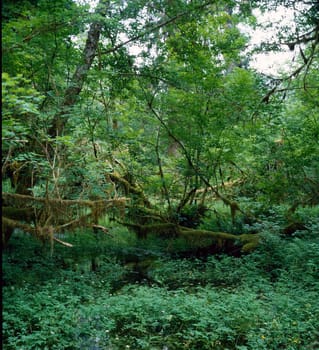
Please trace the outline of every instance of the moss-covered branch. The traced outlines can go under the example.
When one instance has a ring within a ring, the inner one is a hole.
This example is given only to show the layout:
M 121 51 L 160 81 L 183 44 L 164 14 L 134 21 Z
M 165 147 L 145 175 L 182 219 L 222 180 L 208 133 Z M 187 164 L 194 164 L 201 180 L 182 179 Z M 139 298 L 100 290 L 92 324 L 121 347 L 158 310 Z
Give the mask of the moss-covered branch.
M 35 197 L 28 195 L 22 195 L 22 194 L 2 192 L 2 197 L 4 200 L 13 199 L 23 202 L 29 202 L 27 203 L 34 202 L 41 203 L 62 204 L 66 206 L 77 205 L 83 206 L 92 207 L 100 205 L 104 205 L 108 207 L 113 206 L 121 202 L 122 203 L 128 201 L 129 199 L 125 197 L 120 197 L 112 199 L 105 200 L 103 199 L 94 201 L 88 200 L 77 200 L 57 199 L 41 197 Z
M 106 200 L 99 200 L 95 201 L 85 200 L 65 200 L 40 197 L 35 197 L 28 195 L 6 193 L 2 193 L 2 198 L 7 206 L 3 207 L 2 236 L 3 245 L 6 246 L 15 228 L 19 228 L 24 231 L 29 233 L 42 240 L 48 239 L 49 228 L 57 232 L 67 229 L 70 230 L 81 227 L 88 227 L 105 232 L 107 229 L 98 225 L 99 219 L 106 214 L 115 211 L 117 216 L 124 217 L 126 205 L 128 199 L 123 197 Z M 53 236 L 49 239 L 55 240 Z
M 123 188 L 126 195 L 130 194 L 135 195 L 139 200 L 140 198 L 141 204 L 142 204 L 148 208 L 152 206 L 150 202 L 145 195 L 142 189 L 137 185 L 131 182 L 130 182 L 126 179 L 118 174 L 114 173 L 109 173 L 108 176 L 113 182 L 119 185 Z
M 69 247 L 73 247 L 73 245 L 69 243 L 55 237 L 54 238 L 55 229 L 51 226 L 38 227 L 34 227 L 28 224 L 22 223 L 16 220 L 13 220 L 2 216 L 2 240 L 5 247 L 14 229 L 18 228 L 22 230 L 26 233 L 28 233 L 43 241 L 54 241 L 62 245 Z M 8 232 L 10 232 L 10 236 L 8 238 Z

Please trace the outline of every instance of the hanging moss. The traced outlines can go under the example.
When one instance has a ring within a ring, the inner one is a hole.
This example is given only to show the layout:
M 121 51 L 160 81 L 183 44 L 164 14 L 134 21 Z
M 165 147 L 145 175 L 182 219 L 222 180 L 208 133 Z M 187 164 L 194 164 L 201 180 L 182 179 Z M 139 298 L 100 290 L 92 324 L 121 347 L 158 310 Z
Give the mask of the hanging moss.
M 55 238 L 53 234 L 65 229 L 72 230 L 82 227 L 93 227 L 107 232 L 107 229 L 97 224 L 99 219 L 111 211 L 120 217 L 124 217 L 127 198 L 117 198 L 110 200 L 99 200 L 95 201 L 85 200 L 69 200 L 55 199 L 18 194 L 6 193 L 2 193 L 2 197 L 6 203 L 12 204 L 3 208 L 2 238 L 5 246 L 6 246 L 15 228 L 19 228 L 34 235 L 39 239 L 43 241 L 50 240 L 51 242 L 54 240 L 62 244 Z

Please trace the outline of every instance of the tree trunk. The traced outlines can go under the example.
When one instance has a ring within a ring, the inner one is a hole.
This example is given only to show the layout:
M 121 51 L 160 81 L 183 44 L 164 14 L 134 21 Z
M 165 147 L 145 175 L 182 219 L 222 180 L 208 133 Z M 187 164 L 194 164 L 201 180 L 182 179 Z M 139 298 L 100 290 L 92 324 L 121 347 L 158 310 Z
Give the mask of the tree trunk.
M 88 72 L 96 55 L 101 32 L 103 25 L 103 18 L 105 18 L 109 4 L 109 0 L 100 0 L 96 8 L 95 14 L 102 18 L 93 22 L 90 27 L 82 56 L 82 60 L 77 67 L 75 72 L 72 77 L 70 85 L 65 91 L 64 98 L 60 111 L 55 115 L 52 126 L 48 133 L 52 136 L 62 135 L 67 119 L 62 117 L 67 113 L 68 109 L 74 106 L 82 89 L 84 83 Z

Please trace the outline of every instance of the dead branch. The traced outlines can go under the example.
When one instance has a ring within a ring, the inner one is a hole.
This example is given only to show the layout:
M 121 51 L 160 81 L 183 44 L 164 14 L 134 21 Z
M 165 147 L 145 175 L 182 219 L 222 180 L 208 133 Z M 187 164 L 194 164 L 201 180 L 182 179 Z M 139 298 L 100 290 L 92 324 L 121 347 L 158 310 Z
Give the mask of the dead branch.
M 101 225 L 93 224 L 92 223 L 91 227 L 101 230 L 102 232 L 113 238 L 114 237 L 113 235 L 109 233 L 109 229 Z
M 270 97 L 274 94 L 280 91 L 280 92 L 285 91 L 290 89 L 278 89 L 282 83 L 286 82 L 290 82 L 294 78 L 300 75 L 303 70 L 304 72 L 304 82 L 308 72 L 311 64 L 314 58 L 317 53 L 319 42 L 319 24 L 313 30 L 314 34 L 312 37 L 305 41 L 305 38 L 301 39 L 304 43 L 309 41 L 312 42 L 310 50 L 309 55 L 306 57 L 301 47 L 299 47 L 300 51 L 300 55 L 302 59 L 302 63 L 291 73 L 287 77 L 281 78 L 277 78 L 275 86 L 262 98 L 261 103 L 269 103 Z M 292 47 L 297 44 L 301 44 L 297 41 L 294 43 L 286 43 Z M 306 89 L 305 82 L 304 84 L 304 89 Z
M 61 240 L 55 237 L 53 237 L 53 240 L 58 243 L 65 246 L 69 247 L 73 247 L 73 245 L 67 242 Z
M 10 219 L 6 217 L 2 216 L 2 225 L 14 229 L 14 228 L 18 228 L 22 230 L 31 234 L 35 235 L 37 231 L 35 227 L 33 227 L 30 225 L 22 223 L 16 220 Z
M 87 224 L 92 218 L 92 213 L 81 216 L 81 217 L 74 220 L 68 222 L 64 224 L 56 226 L 55 228 L 56 232 L 62 231 L 67 228 L 80 227 L 82 227 L 91 226 Z

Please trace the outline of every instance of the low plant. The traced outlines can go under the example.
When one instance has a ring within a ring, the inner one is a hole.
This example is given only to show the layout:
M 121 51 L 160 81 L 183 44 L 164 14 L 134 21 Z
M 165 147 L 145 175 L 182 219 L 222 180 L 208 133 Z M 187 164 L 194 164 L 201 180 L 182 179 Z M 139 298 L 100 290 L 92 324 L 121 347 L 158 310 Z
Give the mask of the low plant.
M 2 336 L 3 348 L 8 350 L 21 349 L 35 350 L 52 349 L 106 349 L 111 350 L 134 349 L 173 350 L 184 349 L 201 350 L 205 349 L 270 350 L 284 349 L 295 350 L 314 349 L 318 347 L 319 327 L 319 272 L 319 244 L 316 232 L 318 225 L 314 219 L 308 226 L 308 232 L 300 232 L 289 238 L 282 236 L 272 225 L 264 226 L 259 247 L 255 252 L 239 258 L 225 255 L 211 256 L 204 259 L 183 259 L 160 254 L 151 238 L 139 247 L 127 243 L 125 232 L 115 243 L 103 238 L 96 242 L 94 237 L 86 242 L 77 237 L 70 238 L 77 249 L 66 250 L 57 246 L 53 255 L 28 237 L 13 239 L 3 257 L 3 329 Z M 93 258 L 98 259 L 94 271 L 91 265 Z M 143 269 L 143 279 L 138 278 L 139 268 Z M 144 254 L 149 260 L 143 260 Z

